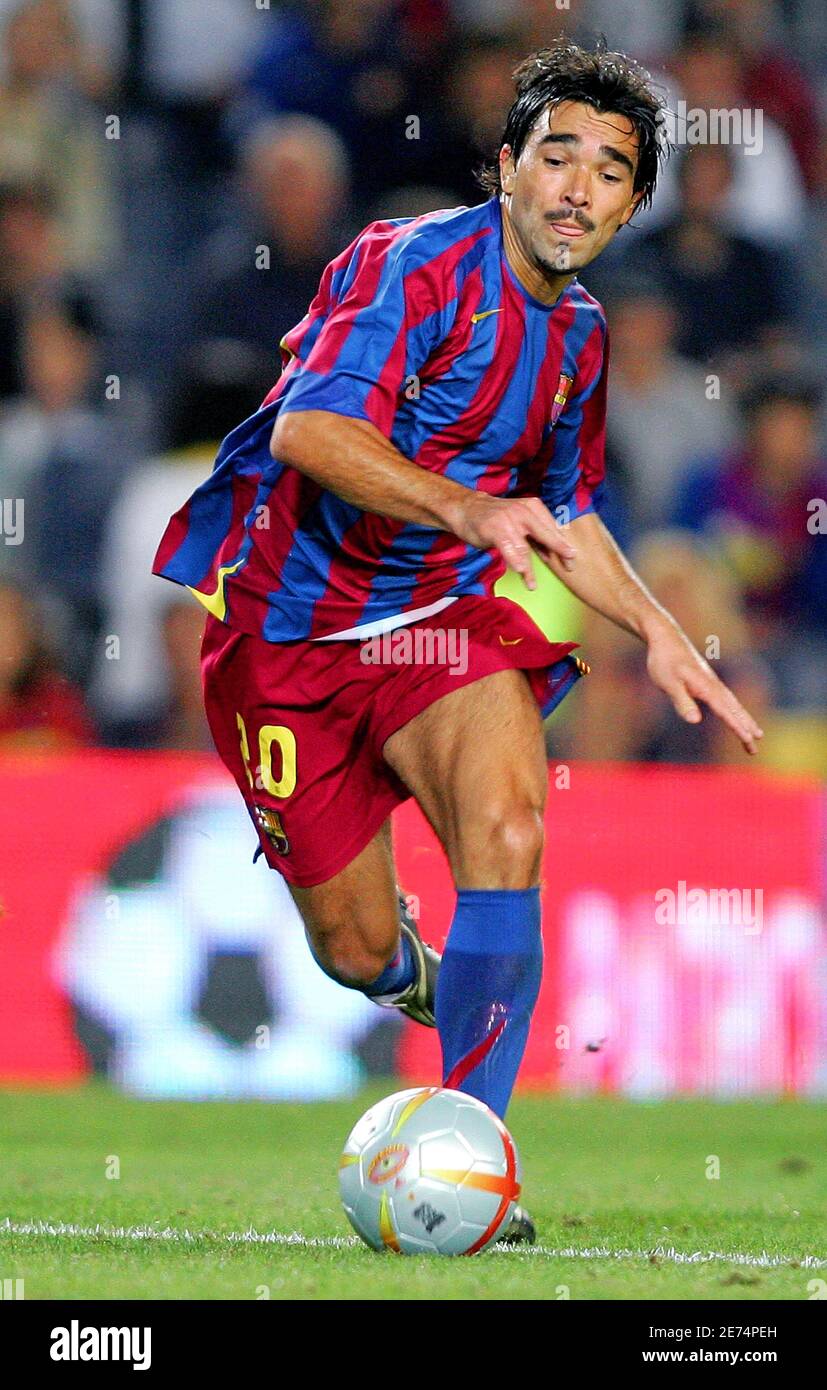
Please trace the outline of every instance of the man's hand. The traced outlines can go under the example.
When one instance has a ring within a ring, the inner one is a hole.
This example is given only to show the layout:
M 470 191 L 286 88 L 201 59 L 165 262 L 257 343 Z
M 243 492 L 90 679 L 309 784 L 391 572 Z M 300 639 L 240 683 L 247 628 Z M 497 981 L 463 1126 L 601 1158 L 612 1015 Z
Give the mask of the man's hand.
M 660 626 L 648 641 L 647 671 L 653 682 L 669 696 L 678 715 L 688 723 L 699 723 L 703 717 L 696 700 L 702 701 L 732 730 L 748 754 L 755 754 L 763 732 L 753 719 L 676 624 L 668 622 Z
M 537 588 L 530 557 L 532 546 L 547 562 L 553 559 L 566 572 L 572 569 L 576 550 L 540 498 L 496 498 L 469 488 L 408 460 L 372 423 L 324 411 L 297 411 L 278 414 L 271 438 L 271 453 L 276 459 L 291 466 L 361 510 L 413 524 L 447 531 L 480 550 L 498 550 L 507 566 L 521 575 L 529 589 Z
M 539 498 L 496 498 L 487 494 L 469 491 L 448 518 L 448 528 L 461 539 L 480 550 L 497 550 L 508 567 L 522 577 L 528 589 L 533 590 L 536 586 L 532 563 L 532 550 L 538 550 L 546 560 L 551 555 L 558 557 L 565 571 L 573 570 L 576 552 L 565 533 Z
M 579 599 L 625 630 L 640 638 L 648 646 L 647 669 L 654 683 L 668 695 L 680 717 L 690 723 L 698 723 L 702 717 L 697 701 L 702 701 L 731 729 L 748 753 L 754 754 L 763 731 L 701 656 L 672 617 L 646 588 L 597 515 L 590 513 L 577 518 L 566 528 L 577 546 L 580 559 L 573 575 L 567 574 L 556 556 L 551 557 L 550 568 Z

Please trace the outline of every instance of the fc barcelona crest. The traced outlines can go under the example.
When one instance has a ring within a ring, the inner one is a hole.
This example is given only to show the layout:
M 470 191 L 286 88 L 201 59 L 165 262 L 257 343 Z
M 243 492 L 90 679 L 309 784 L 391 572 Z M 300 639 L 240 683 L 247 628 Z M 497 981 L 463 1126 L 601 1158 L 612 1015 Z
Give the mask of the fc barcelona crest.
M 551 414 L 551 423 L 552 427 L 555 425 L 562 411 L 566 404 L 571 386 L 573 382 L 573 378 L 565 374 L 561 374 L 558 383 L 553 402 Z
M 281 856 L 289 853 L 290 845 L 279 814 L 270 808 L 256 805 L 255 809 L 256 819 L 260 828 L 265 835 L 274 851 Z

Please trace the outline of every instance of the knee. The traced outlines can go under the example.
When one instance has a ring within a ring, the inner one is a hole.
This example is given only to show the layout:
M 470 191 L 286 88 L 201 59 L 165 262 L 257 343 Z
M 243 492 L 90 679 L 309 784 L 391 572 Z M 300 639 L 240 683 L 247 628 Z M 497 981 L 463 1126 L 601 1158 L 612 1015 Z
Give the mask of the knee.
M 505 863 L 539 869 L 543 846 L 544 830 L 542 809 L 526 802 L 493 809 L 495 813 L 488 817 L 488 836 L 494 856 L 502 859 Z
M 362 989 L 378 977 L 392 958 L 397 948 L 397 940 L 386 943 L 368 943 L 351 930 L 333 927 L 321 932 L 307 933 L 312 951 L 319 965 L 328 976 L 347 988 Z
M 470 872 L 482 887 L 520 888 L 534 886 L 539 877 L 544 839 L 543 807 L 528 798 L 516 798 L 507 801 L 498 797 L 484 800 L 470 821 L 461 858 L 464 878 Z

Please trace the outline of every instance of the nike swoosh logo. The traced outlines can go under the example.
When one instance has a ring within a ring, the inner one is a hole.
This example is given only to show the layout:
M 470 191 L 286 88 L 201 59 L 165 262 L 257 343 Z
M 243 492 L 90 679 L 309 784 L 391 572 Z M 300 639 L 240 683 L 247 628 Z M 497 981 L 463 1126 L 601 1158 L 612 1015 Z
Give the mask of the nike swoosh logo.
M 520 643 L 523 639 L 522 637 L 515 639 L 506 639 L 500 635 L 499 638 L 500 643 L 504 646 L 513 645 Z
M 489 316 L 503 312 L 504 311 L 500 308 L 492 310 L 485 311 L 472 314 L 471 321 L 474 324 Z
M 238 561 L 231 565 L 220 567 L 217 572 L 217 581 L 215 589 L 210 593 L 205 593 L 189 585 L 185 586 L 214 617 L 223 620 L 226 614 L 226 600 L 224 590 L 224 583 L 226 578 L 235 573 L 244 562 L 243 555 Z

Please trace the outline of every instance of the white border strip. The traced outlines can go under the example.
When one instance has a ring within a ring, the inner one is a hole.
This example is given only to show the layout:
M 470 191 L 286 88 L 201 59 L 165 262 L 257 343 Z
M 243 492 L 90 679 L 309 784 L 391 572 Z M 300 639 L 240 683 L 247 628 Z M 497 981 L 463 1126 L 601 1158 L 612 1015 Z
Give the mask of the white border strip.
M 340 1249 L 360 1247 L 361 1243 L 357 1237 L 306 1237 L 298 1233 L 258 1232 L 251 1228 L 243 1232 L 190 1231 L 184 1228 L 146 1226 L 110 1227 L 101 1225 L 83 1226 L 72 1223 L 36 1221 L 16 1222 L 6 1217 L 0 1224 L 0 1235 L 27 1235 L 127 1241 L 165 1241 L 184 1244 L 215 1242 L 230 1244 L 259 1244 L 314 1249 Z M 498 1254 L 518 1254 L 560 1259 L 648 1260 L 653 1257 L 663 1261 L 678 1264 L 728 1263 L 759 1268 L 794 1267 L 805 1269 L 827 1268 L 827 1259 L 809 1255 L 798 1258 L 764 1252 L 759 1255 L 710 1251 L 682 1252 L 672 1247 L 657 1246 L 651 1249 L 613 1249 L 605 1247 L 576 1247 L 554 1248 L 535 1244 L 524 1248 L 493 1247 Z

